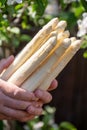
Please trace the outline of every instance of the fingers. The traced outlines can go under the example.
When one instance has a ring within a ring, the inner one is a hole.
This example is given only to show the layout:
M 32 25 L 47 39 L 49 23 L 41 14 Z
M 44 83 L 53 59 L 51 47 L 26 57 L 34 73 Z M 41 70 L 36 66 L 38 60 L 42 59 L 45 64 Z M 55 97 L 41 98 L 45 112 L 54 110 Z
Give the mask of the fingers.
M 27 112 L 19 110 L 12 109 L 2 105 L 0 105 L 0 112 L 5 115 L 5 116 L 10 117 L 14 119 L 19 120 L 22 118 L 28 117 L 29 116 Z
M 12 108 L 17 109 L 25 110 L 30 104 L 29 102 L 25 102 L 20 100 L 16 100 L 9 97 L 5 95 L 0 91 L 0 104 L 1 104 L 8 107 Z
M 31 105 L 34 107 L 42 107 L 42 103 L 37 101 L 36 103 L 35 101 L 29 102 L 30 101 L 26 102 L 28 101 L 17 100 L 9 97 L 3 94 L 4 93 L 0 91 L 0 104 L 1 104 L 7 107 L 18 110 L 25 110 Z
M 38 109 L 36 106 L 36 108 L 33 106 L 29 106 L 27 109 L 27 111 L 30 115 L 32 113 L 34 115 L 38 115 L 38 116 L 42 114 L 43 109 L 39 107 Z
M 35 92 L 35 96 L 39 99 L 44 103 L 49 103 L 52 99 L 52 97 L 50 93 L 46 91 L 39 89 L 38 88 Z
M 9 56 L 8 58 L 4 59 L 3 58 L 0 62 L 0 73 L 5 69 L 13 62 L 14 58 L 14 56 Z
M 36 106 L 41 106 L 39 102 L 29 102 L 17 100 L 7 97 L 6 98 L 4 104 L 6 106 L 13 109 L 22 110 L 26 110 L 29 106 L 38 107 Z
M 24 110 L 30 105 L 32 104 L 30 102 L 20 101 L 22 100 L 17 100 L 10 98 L 6 96 L 5 97 L 4 105 L 10 108 L 15 109 Z
M 25 101 L 19 100 L 11 98 L 5 95 L 0 91 L 0 104 L 1 104 L 7 107 L 14 109 L 23 110 L 27 110 L 25 109 L 29 107 L 27 106 L 33 105 L 35 107 L 41 107 L 41 103 L 39 102 L 32 101 L 32 102 L 27 101 L 29 102 Z
M 5 95 L 4 94 L 1 90 L 0 93 L 0 113 L 1 115 L 0 119 L 11 119 L 15 120 L 24 121 L 34 118 L 34 116 L 41 115 L 42 111 L 42 103 L 38 101 L 35 102 L 35 101 L 28 102 L 14 99 L 9 97 Z
M 11 83 L 8 83 L 0 79 L 0 88 L 4 94 L 11 97 L 15 99 L 26 101 L 29 101 L 34 100 L 32 101 L 36 100 L 36 98 L 34 94 L 35 93 L 30 92 L 20 88 L 15 85 Z M 7 90 L 7 88 L 8 88 L 8 89 Z
M 26 117 L 22 119 L 21 118 L 21 122 L 26 122 L 35 118 L 35 115 L 31 115 L 28 117 Z
M 48 91 L 51 91 L 57 88 L 58 84 L 58 81 L 55 79 L 54 79 L 51 84 L 49 88 L 48 87 Z
M 9 119 L 18 120 L 23 122 L 31 119 L 35 117 L 36 116 L 41 115 L 43 110 L 41 109 L 43 108 L 36 108 L 32 106 L 30 106 L 27 108 L 27 112 L 25 111 L 18 110 L 12 109 L 8 107 L 1 105 L 0 106 L 0 112 L 1 116 L 0 119 Z
M 11 118 L 4 115 L 5 114 L 0 114 L 0 120 L 10 120 Z
M 44 103 L 49 103 L 52 99 L 52 97 L 50 93 L 46 91 L 39 89 L 38 88 L 35 92 L 35 96 L 39 99 Z M 58 85 L 58 83 L 56 79 L 54 79 L 51 84 L 48 90 L 49 91 L 56 89 L 56 88 Z

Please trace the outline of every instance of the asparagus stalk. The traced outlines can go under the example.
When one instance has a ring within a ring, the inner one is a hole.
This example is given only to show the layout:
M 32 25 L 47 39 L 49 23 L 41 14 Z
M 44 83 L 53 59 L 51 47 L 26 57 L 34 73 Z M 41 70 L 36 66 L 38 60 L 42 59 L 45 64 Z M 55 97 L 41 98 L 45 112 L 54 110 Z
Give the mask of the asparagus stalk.
M 64 68 L 72 58 L 78 50 L 79 50 L 82 43 L 81 40 L 76 40 L 73 42 L 72 43 L 70 46 L 63 55 L 64 56 L 60 57 L 60 59 L 55 63 L 57 64 L 53 64 L 55 65 L 51 68 L 50 73 L 49 72 L 46 76 L 49 78 L 45 78 L 45 80 L 40 84 L 39 88 L 44 89 L 42 90 L 46 90 L 50 85 L 53 79 L 57 77 Z
M 72 43 L 77 40 L 76 37 L 72 37 L 70 38 Z
M 42 82 L 43 82 L 45 78 L 48 78 L 46 75 L 50 73 L 50 67 L 51 69 L 54 64 L 58 59 L 58 58 L 62 57 L 61 56 L 69 46 L 71 43 L 70 39 L 68 38 L 64 40 L 61 44 L 55 51 L 52 55 L 45 60 L 44 63 L 42 63 L 34 73 L 31 73 L 33 74 L 29 77 L 28 78 L 21 86 L 23 88 L 30 91 L 34 91 L 37 87 L 39 87 Z
M 30 76 L 33 71 L 35 71 L 35 70 L 38 66 L 44 59 L 45 57 L 46 59 L 46 54 L 47 56 L 48 54 L 47 58 L 48 57 L 52 54 L 59 45 L 57 45 L 55 40 L 54 40 L 55 38 L 51 39 L 49 39 L 47 43 L 46 43 L 42 46 L 42 50 L 41 48 L 28 59 L 30 60 L 28 60 L 18 69 L 17 70 L 8 80 L 8 82 L 11 82 L 19 86 Z M 64 32 L 60 34 L 62 35 L 59 35 L 58 39 L 58 44 L 60 43 L 59 42 L 62 43 L 63 39 L 67 37 L 69 37 L 69 32 L 67 31 Z M 47 51 L 47 47 L 48 46 L 51 46 L 52 43 L 53 44 L 55 44 L 56 45 L 51 47 L 50 47 L 49 54 Z M 47 53 L 47 54 L 45 53 L 47 52 Z M 56 39 L 57 41 L 57 38 Z
M 45 59 L 52 49 L 56 45 L 57 41 L 57 36 L 54 36 L 50 38 L 38 51 L 35 52 L 37 53 L 35 53 L 21 66 L 8 80 L 8 81 L 13 83 L 19 86 L 25 81 L 23 80 L 27 80 L 25 79 L 30 76 L 35 70 L 41 62 Z
M 38 48 L 40 48 L 43 43 L 43 41 L 54 29 L 57 25 L 58 23 L 58 18 L 55 18 L 53 19 L 42 28 L 35 36 L 25 47 L 18 55 L 15 59 L 14 61 L 10 66 L 4 73 L 1 78 L 5 80 L 8 80 L 11 75 L 26 61 Z
M 59 22 L 55 28 L 56 31 L 57 29 L 58 33 L 59 33 L 64 31 L 67 25 L 67 22 L 62 20 L 62 21 Z
M 81 45 L 81 41 L 76 39 L 75 37 L 68 38 L 69 36 L 69 31 L 64 31 L 67 25 L 66 21 L 61 21 L 59 22 L 58 18 L 54 18 L 39 31 L 31 41 L 31 42 L 26 45 L 25 47 L 19 54 L 15 59 L 13 63 L 10 66 L 4 73 L 1 78 L 5 80 L 8 80 L 8 82 L 11 82 L 25 89 L 30 91 L 34 91 L 38 87 L 44 90 L 46 90 L 50 85 L 50 84 L 54 78 L 56 78 L 63 69 L 68 63 L 78 50 L 79 49 Z
M 54 31 L 53 31 L 46 37 L 45 38 L 43 41 L 43 45 L 51 36 L 55 35 L 55 33 L 59 33 L 57 34 L 62 33 L 63 33 L 67 25 L 66 21 L 60 21 L 60 23 L 59 21 L 57 25 L 54 29 Z
M 56 49 L 60 46 L 64 39 L 68 38 L 70 35 L 69 31 L 67 30 L 63 32 L 62 32 L 57 35 L 57 44 L 56 45 L 51 52 L 52 55 L 53 51 L 54 53 Z

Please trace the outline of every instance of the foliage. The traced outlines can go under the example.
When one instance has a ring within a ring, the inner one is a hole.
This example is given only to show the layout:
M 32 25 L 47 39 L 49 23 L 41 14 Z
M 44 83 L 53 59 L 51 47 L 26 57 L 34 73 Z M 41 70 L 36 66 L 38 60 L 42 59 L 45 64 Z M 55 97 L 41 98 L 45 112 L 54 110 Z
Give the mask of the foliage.
M 77 128 L 71 123 L 66 121 L 61 123 L 60 124 L 58 130 L 77 130 Z
M 50 15 L 45 13 L 46 8 L 49 3 L 50 0 L 23 0 L 23 2 L 18 4 L 19 0 L 13 0 L 13 3 L 10 5 L 7 4 L 7 0 L 0 0 L 0 47 L 2 48 L 3 52 L 3 57 L 5 57 L 7 56 L 6 49 L 8 49 L 10 53 L 10 54 L 14 54 L 16 55 L 18 49 L 19 52 L 19 48 L 23 47 L 26 43 L 30 41 L 31 39 L 40 28 L 45 24 L 52 18 L 56 16 L 52 15 Z M 78 26 L 77 21 L 80 19 L 82 19 L 81 21 L 83 21 L 82 15 L 84 12 L 87 12 L 87 0 L 57 0 L 58 4 L 58 15 L 56 15 L 57 18 L 58 16 L 60 20 L 62 19 L 67 21 L 68 25 L 67 29 L 68 28 L 69 29 L 72 36 L 76 36 L 81 26 Z M 43 127 L 40 129 L 42 130 L 46 130 L 44 129 L 51 130 L 76 130 L 72 124 L 66 122 L 62 123 L 58 126 L 54 122 L 54 114 L 52 113 L 49 114 L 48 110 L 45 111 L 44 114 L 43 118 L 39 117 L 32 121 L 27 123 L 27 127 L 31 127 L 29 128 L 31 129 L 35 123 L 38 124 L 37 122 L 41 120 Z M 80 36 L 80 37 L 83 41 L 82 49 L 84 49 L 84 57 L 87 58 L 87 28 L 86 31 L 84 35 Z M 3 130 L 3 123 L 1 120 L 0 125 L 0 129 Z M 1 55 L 0 53 L 0 57 L 2 57 Z
M 0 121 L 0 130 L 3 130 L 3 121 Z
M 15 50 L 15 49 L 19 47 L 19 44 L 24 42 L 25 43 L 29 42 L 31 40 L 31 36 L 29 35 L 28 31 L 31 32 L 32 30 L 32 26 L 34 27 L 38 25 L 39 24 L 38 19 L 40 19 L 40 18 L 44 12 L 45 9 L 47 5 L 47 0 L 44 0 L 44 3 L 43 0 L 39 1 L 40 0 L 25 1 L 22 3 L 21 4 L 7 5 L 7 1 L 3 0 L 5 1 L 0 1 L 0 46 L 5 49 L 6 48 L 7 48 L 12 51 L 10 52 L 14 54 Z
M 38 32 L 38 29 L 50 20 L 50 19 L 55 16 L 48 15 L 45 13 L 44 13 L 46 8 L 49 3 L 49 1 L 47 0 L 23 0 L 23 2 L 20 0 L 2 0 L 0 2 L 0 45 L 3 49 L 4 55 L 2 56 L 6 56 L 5 51 L 6 48 L 9 49 L 10 53 L 15 54 L 16 54 L 17 47 L 18 49 L 21 43 L 23 47 L 27 42 L 29 42 L 36 32 L 34 31 L 37 30 Z M 80 19 L 83 13 L 87 11 L 87 6 L 86 8 L 87 1 L 83 0 L 59 0 L 58 7 L 60 7 L 59 13 L 58 13 L 57 17 L 59 17 L 61 19 L 66 20 L 68 24 L 68 28 L 71 32 L 72 35 L 77 34 L 78 28 L 77 23 L 78 19 Z M 9 1 L 9 2 L 10 5 L 7 4 L 8 2 Z M 82 36 L 81 36 L 82 38 L 84 37 Z M 86 51 L 85 52 L 86 54 Z
M 24 130 L 77 130 L 75 126 L 71 123 L 66 121 L 62 122 L 58 125 L 59 124 L 55 123 L 54 118 L 56 109 L 54 107 L 46 106 L 44 110 L 43 115 L 41 117 L 37 117 L 31 121 L 27 122 L 27 124 L 24 124 L 23 129 Z M 21 129 L 22 130 L 18 124 L 18 126 L 16 130 L 20 130 Z
M 3 49 L 3 56 L 6 56 L 5 51 L 6 48 L 9 49 L 10 53 L 15 54 L 16 54 L 17 47 L 18 49 L 21 43 L 23 47 L 27 42 L 29 42 L 36 32 L 34 31 L 37 30 L 38 32 L 38 29 L 50 20 L 50 19 L 55 16 L 48 15 L 45 13 L 44 13 L 46 8 L 49 3 L 49 1 L 47 0 L 26 0 L 25 2 L 25 0 L 21 3 L 15 3 L 18 2 L 16 1 L 21 2 L 21 0 L 13 0 L 12 4 L 10 1 L 10 4 L 12 5 L 8 5 L 6 0 L 1 0 L 0 3 L 0 45 Z M 85 6 L 87 3 L 87 1 L 83 0 L 59 0 L 59 5 L 57 6 L 61 7 L 57 16 L 58 17 L 61 19 L 66 20 L 68 24 L 68 28 L 71 32 L 72 35 L 77 34 L 78 28 L 77 23 L 78 19 L 82 18 L 82 14 L 87 11 L 87 7 Z M 85 47 L 85 56 L 87 51 Z M 82 38 L 83 40 L 83 36 L 81 36 Z M 11 0 L 8 0 L 9 1 Z

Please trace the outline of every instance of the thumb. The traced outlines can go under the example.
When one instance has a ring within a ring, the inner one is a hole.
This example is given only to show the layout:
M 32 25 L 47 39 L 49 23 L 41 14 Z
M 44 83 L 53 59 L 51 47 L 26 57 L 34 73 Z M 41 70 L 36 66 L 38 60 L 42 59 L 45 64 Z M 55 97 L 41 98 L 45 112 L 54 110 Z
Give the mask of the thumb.
M 3 70 L 9 67 L 9 65 L 13 62 L 14 58 L 14 56 L 12 55 L 7 58 L 2 59 L 0 62 L 0 72 L 1 74 Z

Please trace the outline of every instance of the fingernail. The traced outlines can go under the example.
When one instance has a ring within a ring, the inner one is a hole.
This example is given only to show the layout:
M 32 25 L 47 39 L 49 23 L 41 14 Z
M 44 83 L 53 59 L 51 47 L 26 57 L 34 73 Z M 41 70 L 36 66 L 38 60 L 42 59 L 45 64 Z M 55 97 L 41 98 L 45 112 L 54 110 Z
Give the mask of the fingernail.
M 37 90 L 35 93 L 35 94 L 38 98 L 38 94 L 41 98 L 42 95 L 42 91 L 41 90 Z

